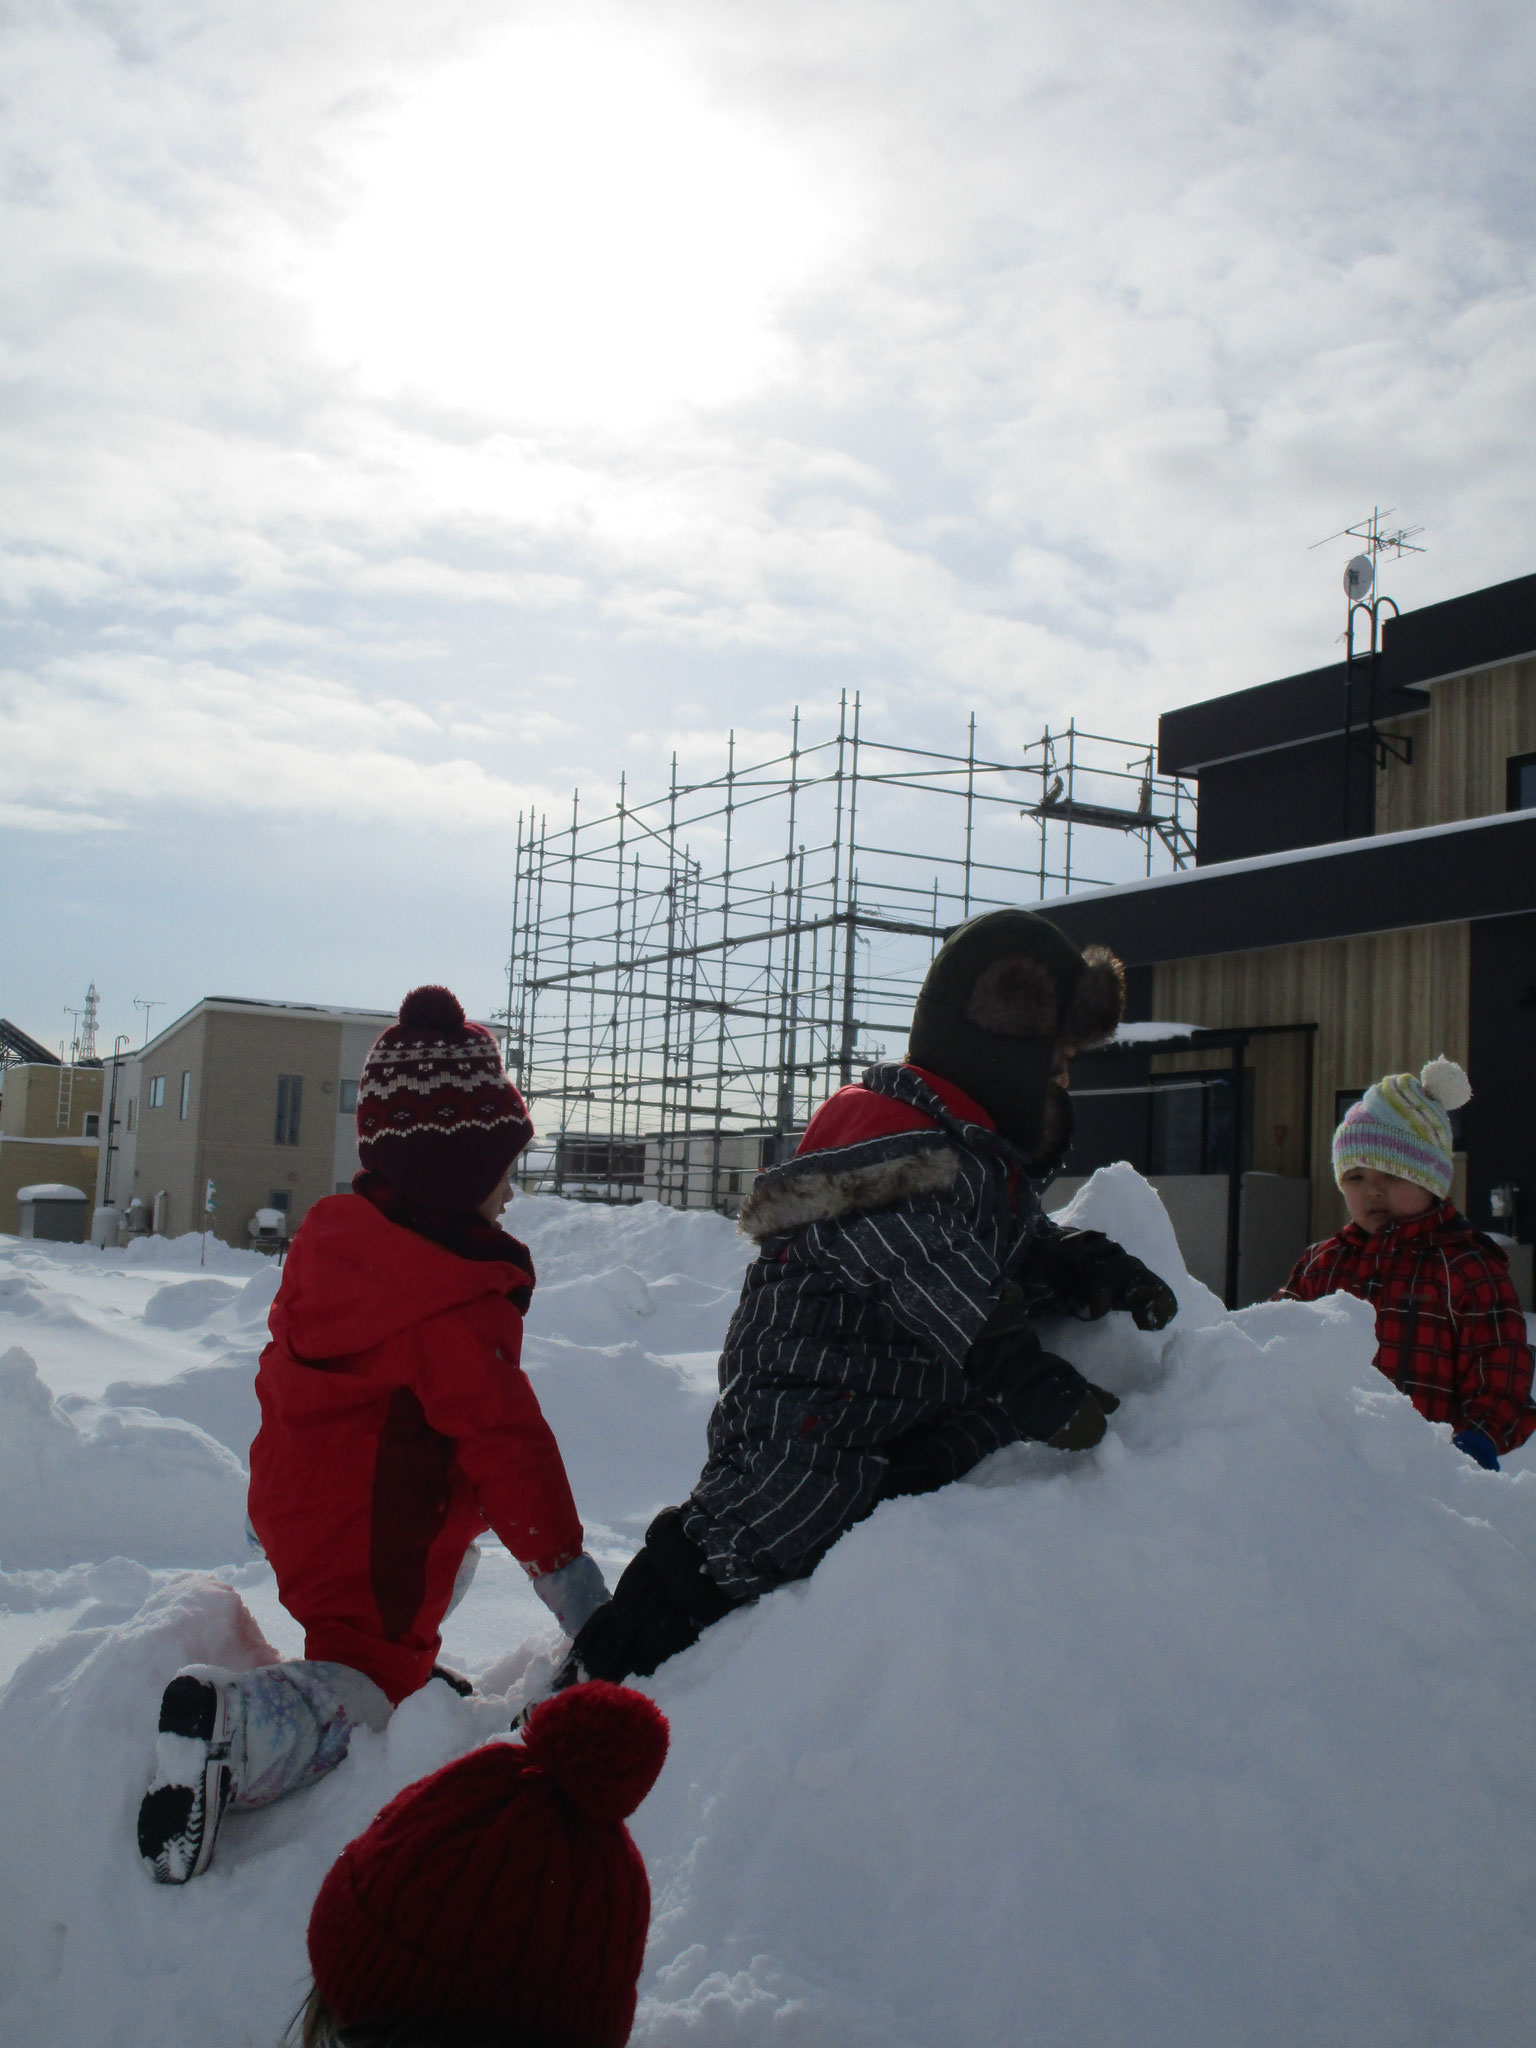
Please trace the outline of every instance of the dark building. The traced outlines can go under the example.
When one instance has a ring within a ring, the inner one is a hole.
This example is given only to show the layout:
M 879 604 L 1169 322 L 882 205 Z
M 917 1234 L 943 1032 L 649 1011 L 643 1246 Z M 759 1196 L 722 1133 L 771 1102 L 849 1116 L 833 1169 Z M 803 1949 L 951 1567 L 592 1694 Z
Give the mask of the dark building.
M 1384 1072 L 1415 1069 L 1442 1051 L 1466 1065 L 1476 1094 L 1463 1114 L 1454 1196 L 1475 1222 L 1530 1244 L 1536 1211 L 1536 575 L 1385 620 L 1378 657 L 1282 679 L 1166 714 L 1159 723 L 1160 767 L 1199 782 L 1197 864 L 1191 871 L 1056 901 L 1045 912 L 1076 941 L 1110 944 L 1129 967 L 1128 1019 L 1194 1026 L 1195 1036 L 1160 1045 L 1147 1040 L 1080 1062 L 1073 1081 L 1080 1112 L 1075 1172 L 1119 1156 L 1168 1181 L 1205 1179 L 1207 1211 L 1222 1210 L 1221 1246 L 1205 1262 L 1231 1298 L 1256 1299 L 1304 1242 L 1337 1228 L 1344 1214 L 1329 1169 L 1329 1139 L 1344 1105 Z M 1529 1299 L 1529 1248 L 1513 1260 Z

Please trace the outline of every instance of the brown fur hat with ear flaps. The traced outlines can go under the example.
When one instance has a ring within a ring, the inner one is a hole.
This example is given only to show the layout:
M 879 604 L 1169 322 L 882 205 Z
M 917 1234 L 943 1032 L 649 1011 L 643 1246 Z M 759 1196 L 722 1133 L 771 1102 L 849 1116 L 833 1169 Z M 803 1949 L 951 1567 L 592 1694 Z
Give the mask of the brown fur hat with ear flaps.
M 1042 960 L 1018 953 L 996 958 L 977 976 L 964 1010 L 966 1021 L 996 1035 L 1071 1044 L 1084 1051 L 1106 1044 L 1118 1027 L 1124 1007 L 1124 971 L 1118 959 L 1102 945 L 1089 945 L 1082 954 L 1082 967 L 1064 1004 L 1061 1000 L 1057 977 Z
M 1124 977 L 1120 963 L 1101 945 L 1082 951 L 1044 916 L 1009 907 L 981 914 L 951 932 L 933 961 L 914 1010 L 908 1057 L 912 1064 L 950 1079 L 990 1113 L 1002 1134 L 1033 1160 L 1056 1155 L 1071 1125 L 1063 1091 L 1051 1083 L 1062 1047 L 1089 1050 L 1112 1037 L 1123 1013 Z

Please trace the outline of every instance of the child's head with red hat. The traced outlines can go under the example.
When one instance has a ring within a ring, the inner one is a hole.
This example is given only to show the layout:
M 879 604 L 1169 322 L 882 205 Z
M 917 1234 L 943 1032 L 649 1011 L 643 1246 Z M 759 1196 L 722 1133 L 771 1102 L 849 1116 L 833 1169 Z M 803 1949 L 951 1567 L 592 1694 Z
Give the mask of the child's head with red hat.
M 622 1687 L 596 1682 L 571 1688 L 534 1710 L 521 1744 L 493 1741 L 403 1791 L 342 1854 L 321 1884 L 307 1938 L 316 1987 L 303 2016 L 302 2048 L 431 2043 L 444 2048 L 622 2048 L 631 2031 L 650 1914 L 647 1872 L 623 1821 L 647 1795 L 666 1759 L 668 1723 L 650 1699 Z

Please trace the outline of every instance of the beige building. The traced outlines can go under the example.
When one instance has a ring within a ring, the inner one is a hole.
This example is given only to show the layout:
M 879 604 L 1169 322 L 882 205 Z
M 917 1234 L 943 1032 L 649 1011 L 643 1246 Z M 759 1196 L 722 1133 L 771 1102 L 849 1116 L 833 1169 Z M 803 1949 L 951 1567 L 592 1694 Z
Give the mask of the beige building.
M 17 1192 L 24 1186 L 53 1183 L 76 1187 L 89 1198 L 96 1185 L 99 1130 L 103 1098 L 103 1071 L 100 1065 L 54 1065 L 8 1064 L 0 1071 L 0 1234 L 16 1234 L 21 1226 Z
M 355 1125 L 357 1083 L 366 1053 L 393 1014 L 291 1003 L 208 997 L 154 1038 L 119 1071 L 110 1196 L 120 1208 L 139 1198 L 149 1209 L 155 1231 L 171 1236 L 203 1228 L 207 1183 L 214 1186 L 216 1204 L 209 1228 L 230 1245 L 247 1245 L 251 1219 L 261 1207 L 284 1211 L 292 1232 L 315 1200 L 347 1188 L 358 1166 Z

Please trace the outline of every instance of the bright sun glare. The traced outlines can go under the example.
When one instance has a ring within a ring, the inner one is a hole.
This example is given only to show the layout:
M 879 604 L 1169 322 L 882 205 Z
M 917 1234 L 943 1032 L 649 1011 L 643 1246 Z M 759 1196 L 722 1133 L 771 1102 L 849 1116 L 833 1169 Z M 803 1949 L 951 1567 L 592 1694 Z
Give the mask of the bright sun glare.
M 362 196 L 310 276 L 321 341 L 377 392 L 413 392 L 513 419 L 630 427 L 679 402 L 714 403 L 742 394 L 772 372 L 781 345 L 774 330 L 775 302 L 826 254 L 832 231 L 807 171 L 776 141 L 711 108 L 684 77 L 647 52 L 590 31 L 519 32 L 475 60 L 452 63 L 424 84 L 352 161 Z

